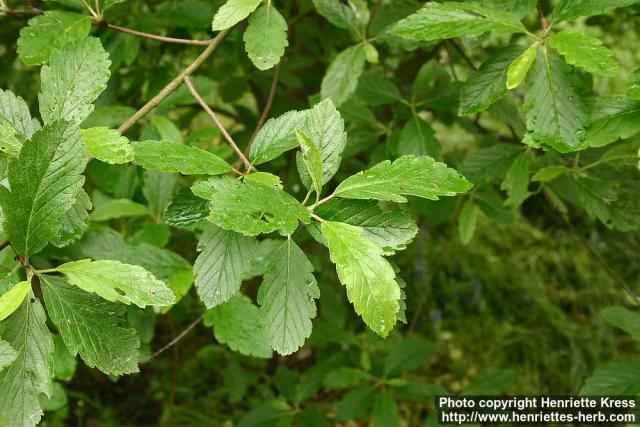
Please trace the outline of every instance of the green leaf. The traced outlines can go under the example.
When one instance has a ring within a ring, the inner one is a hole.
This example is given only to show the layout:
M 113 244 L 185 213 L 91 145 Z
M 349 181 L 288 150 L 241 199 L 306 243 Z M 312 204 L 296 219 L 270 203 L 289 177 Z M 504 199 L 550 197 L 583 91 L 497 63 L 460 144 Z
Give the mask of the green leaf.
M 500 50 L 493 56 L 484 62 L 477 71 L 472 74 L 462 87 L 460 94 L 460 115 L 472 115 L 485 110 L 498 100 L 506 95 L 507 71 L 510 64 L 522 53 L 523 49 L 521 46 L 510 46 Z
M 560 152 L 565 153 L 578 149 L 585 139 L 585 128 L 590 120 L 585 106 L 577 91 L 575 82 L 577 78 L 569 67 L 558 57 L 543 50 L 543 55 L 538 55 L 529 80 L 530 82 L 525 99 L 525 107 L 528 111 L 527 116 L 527 134 L 523 142 L 528 144 L 549 146 Z
M 336 27 L 350 31 L 353 35 L 361 35 L 364 31 L 364 27 L 357 15 L 358 11 L 355 7 L 343 3 L 338 0 L 312 0 L 317 12 L 325 18 Z
M 284 53 L 285 49 L 288 45 L 287 34 L 287 22 L 277 10 L 272 5 L 264 5 L 255 11 L 248 20 L 249 24 L 244 34 L 243 38 L 248 56 L 257 68 L 261 70 L 268 70 L 277 64 Z
M 510 90 L 515 88 L 523 81 L 536 58 L 539 45 L 537 41 L 528 48 L 509 65 L 507 72 L 506 88 Z
M 463 206 L 458 219 L 458 227 L 459 237 L 462 244 L 466 245 L 470 242 L 474 235 L 476 230 L 477 218 L 479 211 L 478 207 L 473 202 L 469 200 Z
M 553 165 L 542 168 L 533 175 L 532 181 L 541 182 L 545 182 L 550 181 L 562 175 L 570 172 L 572 170 L 565 166 L 559 165 Z
M 63 381 L 70 381 L 74 376 L 77 366 L 76 355 L 72 355 L 60 335 L 53 335 L 54 345 L 54 352 L 53 356 L 54 372 L 56 378 Z
M 344 129 L 344 122 L 340 114 L 334 105 L 331 100 L 324 100 L 309 110 L 305 120 L 300 128 L 316 145 L 320 152 L 323 171 L 322 184 L 326 184 L 335 174 L 338 170 L 342 159 L 342 154 L 346 145 L 347 139 L 347 135 Z M 305 185 L 309 188 L 312 183 L 310 178 L 305 179 L 305 169 L 302 156 L 299 156 L 297 163 L 299 172 Z
M 298 227 L 298 220 L 307 224 L 310 220 L 309 211 L 294 198 L 290 195 L 277 187 L 249 181 L 243 182 L 232 179 L 228 180 L 218 181 L 221 186 L 218 191 L 211 195 L 210 213 L 208 217 L 209 221 L 227 230 L 232 230 L 250 236 L 281 230 L 286 234 L 290 234 Z
M 60 218 L 74 203 L 84 181 L 82 174 L 85 162 L 80 135 L 76 127 L 62 120 L 47 126 L 34 134 L 32 139 L 24 143 L 18 159 L 9 162 L 8 176 L 12 191 L 4 189 L 0 192 L 0 204 L 5 216 L 4 226 L 14 249 L 25 257 L 29 257 L 43 249 L 61 228 Z
M 528 189 L 529 181 L 529 166 L 530 164 L 528 152 L 524 152 L 517 156 L 507 171 L 505 178 L 501 185 L 502 189 L 507 191 L 509 198 L 509 203 L 512 208 L 517 209 L 529 195 Z
M 359 78 L 364 69 L 365 61 L 365 53 L 362 45 L 354 45 L 340 52 L 330 64 L 322 81 L 321 86 L 321 93 L 322 97 L 331 99 L 335 105 L 339 107 L 343 103 L 354 93 L 357 87 Z
M 18 355 L 18 353 L 7 342 L 0 340 L 0 371 L 1 371 L 15 361 Z
M 492 370 L 482 374 L 475 378 L 467 387 L 464 392 L 464 395 L 469 396 L 484 396 L 499 395 L 502 393 L 513 383 L 517 376 L 516 372 L 507 368 L 506 370 Z
M 187 175 L 196 175 L 200 174 L 213 175 L 223 174 L 233 170 L 232 166 L 219 157 L 211 153 L 200 148 L 188 146 L 177 142 L 161 141 L 137 141 L 132 143 L 135 154 L 135 163 L 147 169 L 181 173 Z
M 88 212 L 92 207 L 91 199 L 82 188 L 78 193 L 77 198 L 73 206 L 60 217 L 60 228 L 57 234 L 51 240 L 51 244 L 59 248 L 65 247 L 81 237 L 88 228 L 89 213 Z
M 549 42 L 552 47 L 565 57 L 566 62 L 572 65 L 582 68 L 591 73 L 601 75 L 614 75 L 619 72 L 619 67 L 612 51 L 602 45 L 601 41 L 595 38 L 581 33 L 569 31 L 560 31 L 549 38 Z
M 408 244 L 412 241 L 417 233 L 417 227 L 412 217 L 401 209 L 385 210 L 381 209 L 375 201 L 335 199 L 319 206 L 314 210 L 317 215 L 326 220 L 346 223 L 360 228 L 365 232 L 363 236 L 379 245 L 384 251 L 388 255 L 400 250 L 404 250 Z
M 497 34 L 515 32 L 526 32 L 526 28 L 522 24 L 517 16 L 508 13 L 486 8 L 474 3 L 453 2 L 443 3 L 434 3 L 427 4 L 415 13 L 400 21 L 391 30 L 391 34 L 407 39 L 417 41 L 425 41 L 445 39 L 463 36 L 474 37 L 487 32 L 492 32 Z
M 53 52 L 71 42 L 82 40 L 88 36 L 91 28 L 91 16 L 61 11 L 45 11 L 43 14 L 30 19 L 27 25 L 20 30 L 20 36 L 17 43 L 18 47 L 17 51 L 23 63 L 30 65 L 40 65 L 46 63 L 50 58 Z
M 177 183 L 178 175 L 173 173 L 167 173 L 155 170 L 146 170 L 144 173 L 144 184 L 142 190 L 144 196 L 148 203 L 148 207 L 151 214 L 157 221 L 161 221 L 165 211 L 174 196 L 174 191 Z
M 48 314 L 60 333 L 68 350 L 75 356 L 79 354 L 86 364 L 91 368 L 95 367 L 108 375 L 119 375 L 140 372 L 137 365 L 139 342 L 135 329 L 126 328 L 122 326 L 125 322 L 126 311 L 122 305 L 106 301 L 97 296 L 70 285 L 63 278 L 43 275 L 40 276 L 43 294 Z
M 82 122 L 94 109 L 93 103 L 104 90 L 110 75 L 110 62 L 107 54 L 104 50 L 99 39 L 90 37 L 83 40 L 68 44 L 54 52 L 48 65 L 43 66 L 41 70 L 41 92 L 39 96 L 40 112 L 46 125 L 60 119 L 78 123 Z
M 186 227 L 197 223 L 205 219 L 209 212 L 207 200 L 195 196 L 189 188 L 185 188 L 176 196 L 166 210 L 163 218 L 166 223 L 175 227 Z
M 306 167 L 306 170 L 313 184 L 313 188 L 316 194 L 316 201 L 318 200 L 321 194 L 323 182 L 323 165 L 321 157 L 321 153 L 315 142 L 306 134 L 301 129 L 296 129 L 296 134 L 301 150 L 303 163 Z
M 31 116 L 28 105 L 26 103 L 21 97 L 15 95 L 10 91 L 0 89 L 0 116 L 10 123 L 16 131 L 28 139 L 32 137 L 35 132 L 41 128 L 39 121 Z
M 427 121 L 416 115 L 414 115 L 405 125 L 400 132 L 398 143 L 398 153 L 402 155 L 427 155 L 432 157 L 437 160 L 441 160 L 442 156 L 442 149 L 440 143 L 436 138 L 434 130 Z
M 128 139 L 120 134 L 117 130 L 110 129 L 106 127 L 94 127 L 87 129 L 80 130 L 84 140 L 85 150 L 86 154 L 91 156 L 101 161 L 111 164 L 118 164 L 131 162 L 134 158 L 134 153 L 133 148 L 130 144 Z
M 341 367 L 325 376 L 323 384 L 327 389 L 336 389 L 351 388 L 366 381 L 371 380 L 372 376 L 368 372 L 353 368 Z
M 640 67 L 639 69 L 634 70 L 627 83 L 626 89 L 626 93 L 629 98 L 635 100 L 640 100 Z
M 631 335 L 636 340 L 640 341 L 640 314 L 636 312 L 620 306 L 606 307 L 601 313 L 602 317 L 609 323 L 614 326 L 623 330 Z
M 200 298 L 207 308 L 212 308 L 227 301 L 240 290 L 242 280 L 250 268 L 257 249 L 257 240 L 253 237 L 248 237 L 238 233 L 222 229 L 210 223 L 202 235 L 198 246 L 202 251 L 195 261 L 193 268 L 195 275 L 195 285 Z
M 404 100 L 399 90 L 391 80 L 390 81 L 378 67 L 363 73 L 359 80 L 356 92 L 357 97 L 363 101 L 368 105 L 383 105 Z M 364 44 L 366 54 L 367 47 L 374 47 L 369 44 Z
M 582 16 L 589 16 L 603 13 L 610 9 L 629 6 L 638 2 L 638 0 L 600 0 L 596 1 L 590 0 L 560 0 L 553 11 L 549 19 L 551 23 L 559 23 L 563 21 L 572 20 Z
M 352 176 L 343 181 L 337 188 L 334 194 L 339 197 L 345 198 L 382 200 L 403 203 L 408 201 L 403 195 L 410 195 L 435 200 L 442 196 L 452 196 L 458 193 L 466 192 L 473 186 L 457 172 L 444 164 L 436 161 L 427 156 L 417 156 L 407 155 L 397 159 L 392 163 L 389 159 L 379 163 L 368 170 Z
M 16 130 L 12 124 L 7 120 L 0 116 L 0 154 L 2 153 L 6 154 L 10 158 L 16 158 L 18 157 L 24 141 L 26 138 Z
M 413 371 L 427 365 L 433 351 L 433 345 L 428 341 L 417 337 L 402 340 L 395 344 L 392 350 L 387 357 L 385 361 L 384 370 L 385 378 L 394 377 L 406 372 Z
M 610 395 L 633 396 L 640 394 L 640 360 L 633 358 L 623 358 L 605 364 L 597 368 L 591 377 L 587 378 L 584 385 L 580 391 L 579 395 L 606 396 Z
M 383 337 L 387 336 L 394 326 L 399 308 L 400 288 L 395 279 L 395 273 L 390 263 L 383 256 L 383 250 L 375 243 L 364 236 L 364 232 L 360 228 L 344 223 L 328 221 L 323 221 L 321 225 L 322 233 L 327 240 L 329 248 L 331 261 L 335 264 L 340 281 L 347 289 L 347 296 L 354 306 L 356 312 L 374 332 Z
M 30 281 L 23 281 L 16 284 L 6 292 L 0 295 L 0 321 L 5 319 L 18 309 L 24 300 L 31 288 L 31 284 Z
M 175 296 L 165 283 L 159 280 L 151 273 L 141 267 L 108 260 L 96 261 L 86 259 L 65 263 L 56 269 L 65 275 L 71 283 L 88 292 L 95 293 L 105 299 L 113 302 L 117 301 L 127 304 L 133 303 L 142 308 L 148 305 L 157 306 L 169 306 L 175 302 Z
M 249 16 L 258 6 L 262 0 L 228 0 L 216 13 L 213 19 L 212 26 L 212 31 L 220 31 L 231 27 Z
M 394 427 L 398 425 L 400 420 L 399 417 L 397 404 L 389 391 L 385 388 L 381 388 L 377 393 L 373 404 L 371 418 L 374 427 Z
M 27 299 L 14 314 L 0 324 L 0 335 L 17 353 L 17 358 L 9 367 L 0 372 L 0 413 L 5 426 L 34 427 L 40 420 L 43 414 L 38 398 L 41 393 L 47 396 L 52 396 L 53 360 L 52 356 L 54 349 L 52 337 L 46 325 L 46 314 L 38 299 Z
M 91 215 L 91 220 L 95 222 L 106 221 L 113 219 L 122 218 L 141 216 L 145 216 L 149 215 L 149 212 L 145 206 L 127 199 L 112 199 L 102 204 L 95 208 Z
M 368 412 L 373 402 L 375 393 L 375 389 L 373 385 L 369 383 L 366 383 L 349 390 L 335 406 L 336 419 L 340 421 L 345 421 L 360 418 Z
M 622 139 L 628 138 L 640 132 L 640 102 L 630 100 L 624 97 L 618 96 L 603 96 L 595 99 L 591 107 L 592 115 L 592 121 L 591 126 L 587 129 L 585 144 L 591 147 L 601 147 Z
M 283 153 L 298 146 L 295 133 L 295 129 L 301 127 L 306 119 L 309 110 L 301 111 L 290 111 L 276 118 L 269 119 L 262 127 L 258 133 L 250 149 L 249 158 L 253 164 L 258 165 L 271 160 L 279 156 Z
M 311 319 L 315 317 L 316 311 L 315 299 L 319 298 L 320 292 L 313 274 L 313 267 L 302 250 L 289 237 L 281 246 L 272 253 L 258 294 L 259 318 L 265 336 L 273 349 L 283 356 L 293 353 L 300 348 L 311 334 L 312 326 Z
M 213 326 L 216 340 L 221 343 L 228 345 L 230 349 L 245 355 L 263 358 L 271 358 L 272 350 L 264 336 L 258 318 L 258 309 L 247 296 L 238 293 L 228 301 L 206 312 L 203 323 L 207 326 Z

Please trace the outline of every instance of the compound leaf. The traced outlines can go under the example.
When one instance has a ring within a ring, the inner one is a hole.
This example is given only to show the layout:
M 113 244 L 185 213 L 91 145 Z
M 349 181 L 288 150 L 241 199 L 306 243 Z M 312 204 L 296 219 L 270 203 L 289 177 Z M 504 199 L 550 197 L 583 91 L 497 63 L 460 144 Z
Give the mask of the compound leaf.
M 396 281 L 394 269 L 388 261 L 382 257 L 383 251 L 377 244 L 365 237 L 361 228 L 344 223 L 328 221 L 322 221 L 321 230 L 328 243 L 331 261 L 335 264 L 340 281 L 347 289 L 347 296 L 352 303 L 356 312 L 374 332 L 383 337 L 387 336 L 396 323 L 401 295 L 400 287 Z
M 287 35 L 287 25 L 286 21 L 278 11 L 273 7 L 269 5 L 264 5 L 255 11 L 249 18 L 249 24 L 244 34 L 243 38 L 248 56 L 257 68 L 261 70 L 268 70 L 277 64 L 284 53 L 285 48 L 288 46 Z
M 41 68 L 41 92 L 39 96 L 40 112 L 45 124 L 61 119 L 78 123 L 82 122 L 94 109 L 93 103 L 104 90 L 110 75 L 110 61 L 99 39 L 90 37 L 80 41 L 68 44 L 52 53 L 50 63 Z
M 352 176 L 344 180 L 337 188 L 334 194 L 339 197 L 345 198 L 382 200 L 403 203 L 408 200 L 403 195 L 410 195 L 435 200 L 442 196 L 452 196 L 470 189 L 473 186 L 456 171 L 439 162 L 427 156 L 420 156 L 406 155 L 397 159 L 392 163 L 389 159 L 379 163 L 368 170 Z
M 8 178 L 12 190 L 1 189 L 0 194 L 0 201 L 5 217 L 4 226 L 14 249 L 24 256 L 28 257 L 42 250 L 61 228 L 60 218 L 74 203 L 84 181 L 82 174 L 85 164 L 80 134 L 75 126 L 64 121 L 58 121 L 35 133 L 32 139 L 25 142 L 18 158 L 9 162 Z
M 258 294 L 259 312 L 259 318 L 265 336 L 275 351 L 282 355 L 291 354 L 300 348 L 311 334 L 312 326 L 311 320 L 316 314 L 315 300 L 321 295 L 313 274 L 313 267 L 302 250 L 289 237 L 281 246 L 272 253 Z
M 41 275 L 41 280 L 43 295 L 48 313 L 61 335 L 67 348 L 73 356 L 79 354 L 87 365 L 91 368 L 95 367 L 108 375 L 119 375 L 140 372 L 137 365 L 139 342 L 135 329 L 129 329 L 122 326 L 125 321 L 126 311 L 122 305 L 106 301 L 97 296 L 70 285 L 63 278 L 51 276 Z
M 212 308 L 226 302 L 238 292 L 243 278 L 250 268 L 257 249 L 257 240 L 253 237 L 248 237 L 236 232 L 225 230 L 209 223 L 198 244 L 202 251 L 194 263 L 195 285 L 200 298 L 207 308 Z
M 92 261 L 87 259 L 65 263 L 56 269 L 65 275 L 71 283 L 88 292 L 96 294 L 109 301 L 117 301 L 127 304 L 133 303 L 142 308 L 148 305 L 157 306 L 169 306 L 175 302 L 175 296 L 165 283 L 159 280 L 151 273 L 139 266 L 126 264 L 110 260 Z
M 566 31 L 562 31 L 553 35 L 549 40 L 552 47 L 565 57 L 566 62 L 572 65 L 582 68 L 591 73 L 602 75 L 614 75 L 620 70 L 617 62 L 614 57 L 613 52 L 604 46 L 601 41 L 593 37 L 578 32 Z

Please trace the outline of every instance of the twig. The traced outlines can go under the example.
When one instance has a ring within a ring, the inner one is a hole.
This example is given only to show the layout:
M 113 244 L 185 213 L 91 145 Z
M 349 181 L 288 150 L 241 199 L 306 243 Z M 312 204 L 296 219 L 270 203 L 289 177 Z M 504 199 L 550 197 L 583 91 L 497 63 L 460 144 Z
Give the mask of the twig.
M 9 240 L 5 240 L 5 241 L 0 242 L 0 251 L 1 251 L 10 245 L 10 241 Z
M 539 1 L 537 4 L 537 11 L 541 25 L 542 29 L 544 30 L 545 34 L 545 36 L 549 29 L 549 23 L 545 16 L 544 15 Z
M 250 170 L 252 166 L 248 159 L 240 149 L 222 124 L 214 111 L 210 108 L 206 102 L 198 92 L 190 78 L 186 75 L 185 82 L 193 96 L 212 119 L 231 147 L 242 161 L 245 166 L 246 170 Z
M 456 82 L 459 81 L 455 68 L 454 64 L 453 57 L 448 47 L 448 43 L 443 43 L 442 46 L 444 47 L 447 54 L 448 60 L 448 64 L 453 77 Z
M 196 326 L 204 319 L 205 313 L 203 313 L 186 328 L 177 336 L 171 341 L 159 350 L 152 354 L 145 362 L 147 362 L 157 357 L 176 344 L 181 340 Z
M 3 13 L 8 15 L 27 14 L 33 15 L 37 15 L 43 12 L 42 10 L 32 7 L 23 9 L 11 8 L 4 6 L 0 6 L 0 13 Z
M 109 23 L 105 21 L 96 21 L 95 24 L 101 26 L 118 31 L 129 34 L 149 39 L 156 40 L 164 42 L 181 44 L 198 45 L 209 45 L 212 41 L 212 39 L 207 40 L 187 39 L 168 37 L 150 33 L 148 33 L 132 29 Z
M 245 150 L 245 153 L 248 154 L 253 142 L 259 131 L 264 124 L 271 110 L 279 78 L 280 72 L 280 63 L 278 63 L 275 68 L 270 89 L 266 102 L 258 122 L 252 134 L 248 144 Z
M 221 42 L 231 29 L 228 29 L 221 32 L 211 41 L 206 49 L 188 66 L 173 80 L 141 108 L 137 111 L 117 129 L 122 134 L 126 132 L 130 127 L 160 104 L 163 100 L 173 92 L 184 82 L 185 78 L 191 74 L 214 52 Z

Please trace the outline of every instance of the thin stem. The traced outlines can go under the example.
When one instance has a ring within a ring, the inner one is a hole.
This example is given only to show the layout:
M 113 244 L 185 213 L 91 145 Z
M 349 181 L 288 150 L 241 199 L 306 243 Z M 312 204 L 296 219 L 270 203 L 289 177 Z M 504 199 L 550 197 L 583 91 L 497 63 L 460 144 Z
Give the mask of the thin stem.
M 101 26 L 114 30 L 133 35 L 149 39 L 170 43 L 182 44 L 197 45 L 209 45 L 212 41 L 212 39 L 207 40 L 187 39 L 168 37 L 150 33 L 148 33 L 132 29 L 109 23 L 105 21 L 96 21 L 95 24 Z
M 147 362 L 155 358 L 167 350 L 172 347 L 185 337 L 188 333 L 204 319 L 205 313 L 203 313 L 193 322 L 175 338 L 159 350 L 152 354 L 146 361 Z
M 312 211 L 313 210 L 318 206 L 329 201 L 330 200 L 335 197 L 335 193 L 333 193 L 328 196 L 316 202 L 308 207 L 308 209 Z
M 624 156 L 618 156 L 599 160 L 589 164 L 581 168 L 579 168 L 579 171 L 584 171 L 602 164 L 618 160 L 633 159 L 637 159 L 637 156 L 633 155 L 628 155 Z
M 267 100 L 263 109 L 257 125 L 252 134 L 248 144 L 245 150 L 245 153 L 248 154 L 251 148 L 253 142 L 259 131 L 264 124 L 271 110 L 279 78 L 280 72 L 280 63 L 278 63 L 275 68 L 271 84 L 270 91 L 268 95 Z
M 253 167 L 247 158 L 224 127 L 214 111 L 210 108 L 206 102 L 198 92 L 190 78 L 186 75 L 185 82 L 190 91 L 193 96 L 212 119 L 231 147 L 242 161 L 245 166 L 246 170 L 250 170 Z
M 1 251 L 7 247 L 11 244 L 9 240 L 5 240 L 5 241 L 0 242 L 0 251 Z
M 465 61 L 469 66 L 469 67 L 475 71 L 477 68 L 475 65 L 460 46 L 452 39 L 447 40 Z
M 302 202 L 301 202 L 304 206 L 308 200 L 313 190 L 309 189 L 306 194 Z
M 214 52 L 221 42 L 231 29 L 228 29 L 221 32 L 211 41 L 206 49 L 172 81 L 166 86 L 155 96 L 121 125 L 118 130 L 121 134 L 125 133 L 129 128 L 160 104 L 163 100 L 173 92 L 184 82 L 185 78 L 195 72 L 210 55 Z
M 310 216 L 313 218 L 322 223 L 323 221 L 324 223 L 324 219 L 323 219 L 317 215 L 312 212 L 311 211 Z
M 41 274 L 52 273 L 58 272 L 58 269 L 56 268 L 51 268 L 53 269 L 49 269 L 35 270 L 33 271 L 37 274 Z

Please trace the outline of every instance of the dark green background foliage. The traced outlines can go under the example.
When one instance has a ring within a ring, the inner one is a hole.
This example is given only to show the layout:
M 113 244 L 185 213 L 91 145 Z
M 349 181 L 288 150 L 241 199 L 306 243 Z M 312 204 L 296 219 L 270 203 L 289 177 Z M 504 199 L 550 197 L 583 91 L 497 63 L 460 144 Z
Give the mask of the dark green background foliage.
M 443 3 L 408 0 L 0 0 L 0 425 L 8 427 L 146 425 L 201 426 L 437 426 L 433 396 L 440 394 L 640 394 L 638 252 L 640 245 L 640 176 L 638 169 L 640 118 L 640 7 L 635 0 L 485 0 Z

